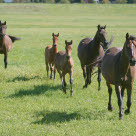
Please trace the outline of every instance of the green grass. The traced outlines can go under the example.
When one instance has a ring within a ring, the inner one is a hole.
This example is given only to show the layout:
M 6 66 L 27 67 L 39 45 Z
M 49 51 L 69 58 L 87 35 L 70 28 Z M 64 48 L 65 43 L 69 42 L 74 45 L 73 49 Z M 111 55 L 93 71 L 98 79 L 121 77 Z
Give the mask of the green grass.
M 14 42 L 13 49 L 9 52 L 8 59 L 8 68 L 4 70 L 3 54 L 0 58 L 0 136 L 39 136 L 44 135 L 57 136 L 86 136 L 99 135 L 103 136 L 120 135 L 136 135 L 135 127 L 136 129 L 136 103 L 135 99 L 136 95 L 135 89 L 136 84 L 135 83 L 132 95 L 132 100 L 131 115 L 125 115 L 122 121 L 119 120 L 118 111 L 117 98 L 113 87 L 112 101 L 114 110 L 110 113 L 107 109 L 108 103 L 108 93 L 104 78 L 102 78 L 101 92 L 97 92 L 97 82 L 96 77 L 92 79 L 92 84 L 86 89 L 82 89 L 84 82 L 82 75 L 82 71 L 80 67 L 80 63 L 77 56 L 77 47 L 80 40 L 86 37 L 93 37 L 97 30 L 96 26 L 99 24 L 103 25 L 107 24 L 108 40 L 112 34 L 115 37 L 112 46 L 123 46 L 125 39 L 125 35 L 128 31 L 131 34 L 136 35 L 136 5 L 100 5 L 82 4 L 63 5 L 55 4 L 50 5 L 46 4 L 0 4 L 0 20 L 7 21 L 7 34 L 13 35 L 21 38 L 21 41 Z M 74 96 L 70 98 L 70 92 L 69 77 L 67 74 L 67 95 L 64 94 L 61 89 L 61 81 L 58 74 L 55 81 L 47 79 L 44 61 L 44 50 L 47 45 L 52 44 L 52 32 L 56 33 L 60 33 L 58 49 L 63 51 L 65 47 L 64 40 L 73 40 L 73 47 L 72 56 L 74 60 L 74 82 L 73 86 L 74 90 Z M 123 102 L 125 110 L 126 108 L 126 93 Z

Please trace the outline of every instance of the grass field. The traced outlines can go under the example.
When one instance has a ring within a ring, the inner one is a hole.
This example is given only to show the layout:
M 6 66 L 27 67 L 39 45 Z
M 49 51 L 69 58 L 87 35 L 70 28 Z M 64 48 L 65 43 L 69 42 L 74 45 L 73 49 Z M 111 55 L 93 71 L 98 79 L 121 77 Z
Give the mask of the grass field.
M 0 136 L 43 136 L 47 135 L 54 136 L 90 136 L 94 135 L 109 136 L 113 135 L 117 136 L 121 135 L 132 136 L 136 135 L 136 83 L 134 86 L 132 97 L 131 115 L 124 115 L 124 119 L 119 121 L 117 99 L 114 89 L 113 91 L 112 100 L 114 110 L 110 113 L 107 109 L 108 105 L 108 91 L 104 79 L 102 78 L 101 92 L 97 92 L 97 82 L 96 77 L 92 79 L 92 84 L 86 89 L 82 89 L 84 82 L 80 65 L 77 55 L 77 47 L 80 40 L 86 37 L 93 37 L 97 30 L 96 26 L 99 24 L 103 25 L 107 25 L 108 40 L 112 34 L 115 37 L 112 46 L 123 46 L 125 39 L 125 34 L 128 32 L 136 36 L 136 5 L 83 5 L 77 4 L 67 5 L 51 4 L 53 5 L 43 4 L 0 4 L 0 20 L 7 21 L 7 34 L 13 35 L 21 38 L 21 40 L 14 43 L 13 49 L 9 52 L 8 59 L 8 68 L 4 70 L 3 54 L 0 58 Z M 73 47 L 72 56 L 74 60 L 74 80 L 73 85 L 74 93 L 73 97 L 70 97 L 70 93 L 69 76 L 67 76 L 67 95 L 64 94 L 61 89 L 61 82 L 57 73 L 57 80 L 54 81 L 47 78 L 44 60 L 44 50 L 47 45 L 52 44 L 52 32 L 56 33 L 60 33 L 58 48 L 60 50 L 64 50 L 64 40 L 73 40 Z M 125 110 L 126 108 L 126 93 L 123 102 Z

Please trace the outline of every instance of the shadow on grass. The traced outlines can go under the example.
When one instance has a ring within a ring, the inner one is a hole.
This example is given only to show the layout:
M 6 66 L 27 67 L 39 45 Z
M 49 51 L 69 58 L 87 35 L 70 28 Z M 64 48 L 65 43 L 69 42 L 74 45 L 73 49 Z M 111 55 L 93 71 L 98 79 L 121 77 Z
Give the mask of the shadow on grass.
M 22 77 L 20 76 L 14 78 L 13 79 L 8 81 L 9 82 L 24 81 L 27 81 L 35 79 L 40 79 L 40 77 L 38 76 L 30 77 L 30 78 L 23 76 Z
M 34 114 L 34 118 L 35 117 L 38 119 L 34 122 L 31 123 L 33 124 L 52 124 L 59 123 L 68 122 L 72 120 L 114 120 L 114 119 L 113 115 L 112 117 L 110 117 L 107 115 L 108 111 L 106 110 L 92 110 L 89 112 L 82 110 L 80 111 L 76 111 L 72 113 L 69 114 L 65 112 L 58 112 L 60 111 L 54 112 L 48 112 L 50 111 L 44 112 L 46 111 L 37 112 Z
M 49 124 L 54 123 L 52 124 L 58 123 L 69 122 L 71 120 L 76 120 L 80 119 L 80 115 L 79 114 L 75 112 L 76 113 L 71 113 L 69 114 L 65 112 L 56 112 L 58 111 L 54 112 L 47 112 L 43 111 L 35 113 L 35 115 L 38 119 L 39 118 L 41 119 L 31 123 L 34 124 Z
M 39 84 L 38 86 L 34 86 L 34 88 L 32 89 L 27 89 L 29 90 L 22 89 L 17 92 L 16 93 L 9 96 L 11 98 L 19 97 L 30 96 L 39 95 L 43 94 L 48 91 L 52 91 L 50 92 L 54 91 L 58 91 L 56 90 L 61 89 L 61 85 L 52 86 L 46 85 L 42 85 L 40 86 Z

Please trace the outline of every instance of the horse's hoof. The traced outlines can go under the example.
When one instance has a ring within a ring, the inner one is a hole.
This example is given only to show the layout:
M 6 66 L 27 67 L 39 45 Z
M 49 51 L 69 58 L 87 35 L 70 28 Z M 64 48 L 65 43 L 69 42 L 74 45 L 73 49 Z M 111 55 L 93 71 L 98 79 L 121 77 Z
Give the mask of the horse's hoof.
M 127 116 L 130 112 L 130 110 L 128 108 L 126 111 L 125 109 L 125 113 Z
M 83 89 L 88 87 L 86 86 L 88 85 L 85 85 L 84 84 Z
M 113 111 L 113 107 L 109 105 L 108 104 L 108 109 L 109 111 Z
M 73 89 L 71 92 L 71 96 L 73 96 Z
M 119 117 L 120 120 L 124 119 L 123 118 L 123 116 Z
M 102 88 L 98 88 L 98 91 L 102 90 L 100 89 Z
M 62 87 L 63 92 L 66 94 L 66 88 L 64 87 Z

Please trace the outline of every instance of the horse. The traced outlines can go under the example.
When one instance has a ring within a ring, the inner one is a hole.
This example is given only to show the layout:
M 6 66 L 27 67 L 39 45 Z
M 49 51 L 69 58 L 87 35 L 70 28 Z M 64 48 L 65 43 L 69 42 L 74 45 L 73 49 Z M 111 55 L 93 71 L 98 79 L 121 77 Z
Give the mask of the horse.
M 49 65 L 50 67 L 50 72 L 51 70 L 50 79 L 52 79 L 52 75 L 54 64 L 54 60 L 57 52 L 58 52 L 57 48 L 58 42 L 59 33 L 57 34 L 52 33 L 53 41 L 53 45 L 48 45 L 45 49 L 45 63 L 46 65 L 47 77 L 49 76 L 48 72 L 49 74 Z M 55 80 L 55 75 L 54 78 Z
M 104 54 L 104 49 L 106 49 L 111 45 L 112 41 L 112 38 L 110 42 L 107 41 L 106 25 L 104 26 L 97 25 L 98 29 L 93 40 L 93 38 L 86 38 L 80 41 L 79 45 L 78 46 L 78 57 L 80 61 L 82 70 L 83 70 L 83 76 L 85 80 L 85 86 L 84 84 L 83 88 L 87 88 L 88 84 L 92 83 L 91 82 L 91 75 L 95 66 L 97 66 L 94 64 L 96 64 L 95 62 L 103 58 Z M 100 66 L 101 68 L 101 63 L 99 63 L 98 65 L 97 63 L 98 69 L 98 79 L 97 77 L 98 83 L 98 90 L 100 90 L 101 75 L 101 71 Z
M 65 41 L 65 45 L 66 43 L 65 50 L 66 51 L 60 51 L 56 54 L 55 59 L 55 70 L 56 68 L 58 72 L 62 81 L 62 88 L 65 94 L 66 94 L 66 83 L 65 76 L 68 72 L 70 76 L 71 92 L 71 96 L 73 96 L 73 86 L 72 88 L 73 84 L 73 70 L 74 62 L 71 56 L 72 48 L 72 40 L 69 42 L 68 43 L 66 39 Z M 55 75 L 56 71 L 56 69 L 54 72 Z
M 6 30 L 7 26 L 6 25 L 6 21 L 3 23 L 2 24 L 0 20 L 0 54 L 4 54 L 4 58 L 5 70 L 7 67 L 7 59 L 8 53 L 11 49 L 12 47 L 12 43 L 17 40 L 19 40 L 21 39 L 13 36 L 11 36 L 6 34 Z
M 123 49 L 118 47 L 113 47 L 107 50 L 104 56 L 101 69 L 103 77 L 105 78 L 108 89 L 109 96 L 108 109 L 108 110 L 112 111 L 113 109 L 111 100 L 112 90 L 112 85 L 115 85 L 115 90 L 117 95 L 119 110 L 119 118 L 122 119 L 123 119 L 123 102 L 124 90 L 127 89 L 127 109 L 125 110 L 125 114 L 126 114 L 130 113 L 131 99 L 132 90 L 133 86 L 134 79 L 136 78 L 136 37 L 132 36 L 127 33 L 126 36 L 126 40 L 124 44 Z

